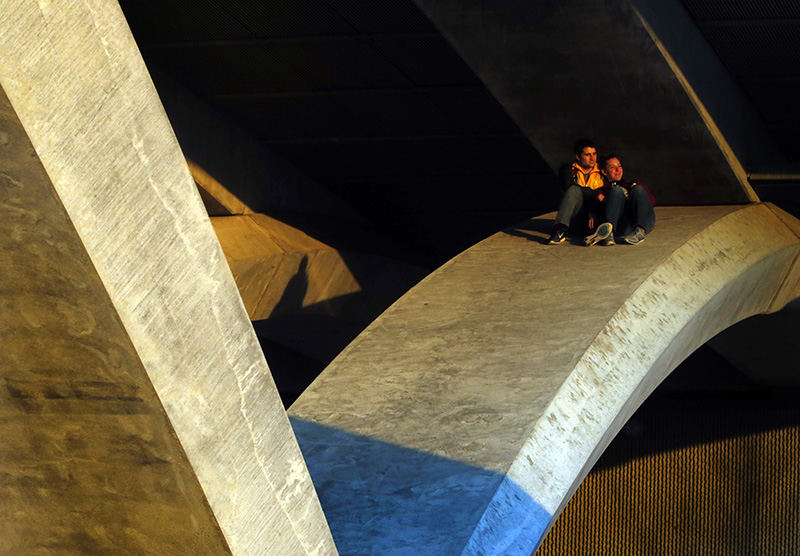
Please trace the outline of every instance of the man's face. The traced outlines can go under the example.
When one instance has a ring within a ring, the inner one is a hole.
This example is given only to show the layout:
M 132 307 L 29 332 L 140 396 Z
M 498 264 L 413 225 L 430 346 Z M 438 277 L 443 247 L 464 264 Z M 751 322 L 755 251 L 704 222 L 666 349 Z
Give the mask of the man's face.
M 580 166 L 585 169 L 588 169 L 595 165 L 597 160 L 597 150 L 593 147 L 584 147 L 581 153 L 575 156 L 577 159 Z
M 618 181 L 622 179 L 623 173 L 623 168 L 619 159 L 615 158 L 611 158 L 606 161 L 605 166 L 603 173 L 612 181 Z

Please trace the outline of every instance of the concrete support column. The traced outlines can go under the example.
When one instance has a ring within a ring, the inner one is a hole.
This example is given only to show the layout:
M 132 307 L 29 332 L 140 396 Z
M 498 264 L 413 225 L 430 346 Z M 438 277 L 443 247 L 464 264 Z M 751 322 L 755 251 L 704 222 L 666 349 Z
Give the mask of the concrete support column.
M 597 141 L 601 155 L 612 151 L 624 158 L 628 167 L 636 169 L 636 178 L 650 187 L 661 205 L 670 205 L 739 203 L 758 200 L 748 182 L 743 167 L 711 113 L 652 28 L 630 0 L 590 2 L 575 0 L 542 0 L 532 4 L 506 0 L 484 2 L 477 0 L 415 0 L 526 134 L 531 143 L 554 170 L 572 158 L 571 148 L 576 138 L 589 136 Z M 719 99 L 706 99 L 716 104 Z
M 279 398 L 221 250 L 166 117 L 117 3 L 109 0 L 27 2 L 7 0 L 0 3 L 0 82 L 10 102 L 4 114 L 16 113 L 21 131 L 2 131 L 4 145 L 17 144 L 26 133 L 33 148 L 15 148 L 9 168 L 24 165 L 19 156 L 39 158 L 50 204 L 14 196 L 31 182 L 3 169 L 4 218 L 26 216 L 27 224 L 60 217 L 61 228 L 44 228 L 34 236 L 15 226 L 5 233 L 12 249 L 40 262 L 13 278 L 46 285 L 50 279 L 65 287 L 47 293 L 52 297 L 23 296 L 14 302 L 20 320 L 64 317 L 59 341 L 47 342 L 41 336 L 34 344 L 43 361 L 60 361 L 62 351 L 86 350 L 92 359 L 64 359 L 59 376 L 42 386 L 28 385 L 28 373 L 48 374 L 44 363 L 9 362 L 4 379 L 15 393 L 3 405 L 14 425 L 38 434 L 30 409 L 12 409 L 19 400 L 34 399 L 44 408 L 53 396 L 72 397 L 74 412 L 92 412 L 91 396 L 108 397 L 107 413 L 132 411 L 133 399 L 144 398 L 154 421 L 137 428 L 118 417 L 94 419 L 96 427 L 131 429 L 116 446 L 124 451 L 140 437 L 163 444 L 179 469 L 163 466 L 176 488 L 194 501 L 189 517 L 210 543 L 195 542 L 196 552 L 215 553 L 227 544 L 234 553 L 275 554 L 336 553 L 323 514 Z M 169 513 L 152 506 L 143 530 L 123 512 L 84 516 L 83 529 L 103 549 L 104 531 L 118 528 L 131 538 L 148 539 L 155 534 L 149 525 L 169 534 L 178 547 L 194 534 L 169 521 Z M 22 504 L 16 514 L 6 513 L 6 525 L 18 534 L 35 535 L 20 523 L 50 520 L 73 510 L 71 496 Z M 96 457 L 110 460 L 104 471 L 124 474 L 130 483 L 144 481 L 141 468 L 168 458 L 159 455 L 114 467 L 112 435 L 92 448 Z M 115 486 L 95 476 L 76 474 L 65 477 L 79 491 L 103 500 L 105 491 Z M 46 432 L 65 436 L 58 456 L 67 460 L 81 456 L 80 443 L 94 441 L 64 432 Z M 65 246 L 84 259 L 81 267 L 49 263 L 50 249 L 63 258 Z M 76 532 L 56 531 L 54 545 L 72 549 L 85 548 Z M 6 325 L 3 343 L 17 350 L 26 344 Z M 94 333 L 104 337 L 113 333 L 112 345 L 128 345 L 124 349 L 83 341 Z M 142 490 L 163 494 L 165 478 L 156 480 Z M 77 305 L 78 301 L 102 307 L 103 319 Z M 22 477 L 14 485 L 22 497 L 31 495 Z M 28 330 L 34 336 L 45 330 L 34 323 Z M 172 507 L 184 504 L 177 496 Z

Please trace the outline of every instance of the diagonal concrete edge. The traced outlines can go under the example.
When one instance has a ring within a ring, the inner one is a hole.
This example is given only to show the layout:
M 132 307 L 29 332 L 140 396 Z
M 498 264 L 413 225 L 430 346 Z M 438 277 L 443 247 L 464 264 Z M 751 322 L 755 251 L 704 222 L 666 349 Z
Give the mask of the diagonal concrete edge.
M 0 86 L 0 345 L 0 469 L 3 513 L 0 517 L 0 554 L 22 554 L 58 551 L 78 553 L 127 553 L 146 554 L 203 553 L 223 554 L 230 553 L 200 486 L 138 356 L 78 236 L 24 130 Z
M 103 0 L 54 2 L 3 1 L 0 25 L 0 80 L 78 233 L 157 392 L 233 553 L 336 553 L 332 540 L 298 447 L 242 303 L 180 151 L 117 2 Z
M 794 267 L 800 241 L 767 206 L 657 208 L 659 224 L 642 245 L 587 249 L 578 245 L 546 246 L 552 214 L 494 236 L 469 249 L 423 280 L 377 319 L 307 389 L 289 411 L 336 540 L 342 551 L 404 549 L 428 552 L 479 554 L 530 554 L 592 464 L 641 400 L 689 353 L 719 331 L 748 316 L 769 310 Z M 437 518 L 437 512 L 455 507 L 446 523 Z
M 692 91 L 663 46 L 629 0 L 617 0 L 593 3 L 576 0 L 544 1 L 526 3 L 504 0 L 485 2 L 477 0 L 414 0 L 498 100 L 553 170 L 573 158 L 571 147 L 576 139 L 587 136 L 597 140 L 600 155 L 614 152 L 623 156 L 627 167 L 635 170 L 635 177 L 649 187 L 662 205 L 717 204 L 740 203 L 757 200 L 735 156 L 697 95 L 686 94 Z
M 661 54 L 688 98 L 696 110 L 698 115 L 708 130 L 713 140 L 717 145 L 719 149 L 749 201 L 758 203 L 759 199 L 749 182 L 747 174 L 739 159 L 709 111 L 676 61 L 642 13 L 634 7 L 635 12 L 644 28 Z
M 740 87 L 735 82 L 688 12 L 683 3 L 672 0 L 630 0 L 632 4 L 670 65 L 674 65 L 680 73 L 679 79 L 683 80 L 701 105 L 698 110 L 710 126 L 716 127 L 725 141 L 746 168 L 767 167 L 771 164 L 786 164 L 785 158 L 766 129 L 763 120 Z
M 244 203 L 195 162 L 187 158 L 187 164 L 198 188 L 209 216 L 224 216 L 248 214 L 252 214 L 254 211 Z

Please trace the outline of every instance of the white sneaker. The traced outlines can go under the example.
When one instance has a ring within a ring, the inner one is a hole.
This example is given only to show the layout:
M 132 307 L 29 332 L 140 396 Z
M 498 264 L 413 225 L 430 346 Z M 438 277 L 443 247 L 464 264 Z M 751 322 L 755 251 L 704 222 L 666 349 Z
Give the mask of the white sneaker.
M 613 231 L 612 225 L 608 222 L 604 222 L 598 226 L 595 232 L 585 238 L 585 242 L 586 246 L 590 247 L 612 235 Z

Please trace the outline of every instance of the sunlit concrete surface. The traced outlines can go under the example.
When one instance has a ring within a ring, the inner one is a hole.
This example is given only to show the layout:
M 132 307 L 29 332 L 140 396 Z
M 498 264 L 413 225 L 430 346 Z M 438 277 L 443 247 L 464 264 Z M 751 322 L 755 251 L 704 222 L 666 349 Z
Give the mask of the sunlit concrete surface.
M 249 317 L 254 320 L 289 316 L 299 314 L 346 315 L 349 319 L 363 322 L 364 327 L 387 305 L 425 275 L 420 268 L 381 256 L 362 252 L 340 251 L 304 233 L 300 230 L 263 214 L 252 214 L 212 217 L 211 221 L 235 280 Z M 309 341 L 302 330 L 297 338 L 300 343 Z
M 0 519 L 0 554 L 29 554 L 50 552 L 93 553 L 225 553 L 229 550 L 197 480 L 135 350 L 81 242 L 13 110 L 0 89 L 0 344 L 0 487 L 2 511 Z
M 233 553 L 275 554 L 336 553 L 310 479 L 268 369 L 205 210 L 118 4 L 107 0 L 71 1 L 59 2 L 4 1 L 0 9 L 0 82 L 28 137 L 46 175 L 106 293 L 110 303 L 161 403 L 212 512 L 203 519 L 217 522 L 224 538 L 194 552 L 212 553 L 225 542 Z M 63 505 L 39 504 L 37 521 L 72 509 Z M 103 529 L 105 521 L 125 518 L 124 514 L 88 515 L 91 525 Z M 63 476 L 80 490 L 81 474 Z M 64 532 L 64 549 L 75 549 L 74 539 Z M 63 457 L 69 459 L 73 447 L 66 441 Z M 19 340 L 8 333 L 3 339 L 4 345 Z M 21 518 L 5 513 L 2 520 Z M 131 482 L 142 479 L 131 472 Z M 167 519 L 169 513 L 152 512 Z M 57 345 L 42 346 L 55 352 Z
M 751 315 L 776 310 L 798 295 L 800 223 L 768 203 L 740 206 L 657 208 L 657 228 L 642 245 L 586 248 L 579 244 L 545 245 L 553 214 L 497 234 L 459 255 L 420 283 L 385 312 L 334 361 L 289 410 L 293 424 L 337 544 L 343 553 L 530 554 L 596 459 L 641 401 L 691 352 L 721 330 Z
M 249 214 L 255 213 L 253 210 L 232 193 L 203 168 L 192 160 L 187 158 L 187 163 L 207 211 L 210 216 L 225 216 Z
M 361 287 L 338 251 L 295 228 L 262 214 L 246 214 L 212 218 L 212 223 L 236 282 L 250 319 L 256 320 L 298 310 L 313 304 L 329 302 L 333 304 L 335 298 L 359 292 Z

